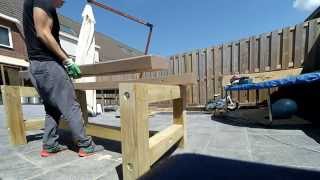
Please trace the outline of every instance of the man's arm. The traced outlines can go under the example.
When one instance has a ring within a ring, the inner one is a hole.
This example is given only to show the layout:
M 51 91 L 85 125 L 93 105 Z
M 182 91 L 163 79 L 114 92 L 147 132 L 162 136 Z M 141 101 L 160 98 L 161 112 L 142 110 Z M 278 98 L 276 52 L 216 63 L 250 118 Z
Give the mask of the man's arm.
M 51 50 L 62 62 L 69 58 L 68 57 L 66 53 L 65 53 L 59 45 L 58 43 L 53 36 L 51 32 L 53 24 L 53 22 L 52 18 L 48 16 L 46 12 L 40 8 L 36 7 L 33 10 L 33 15 L 35 27 L 37 35 L 37 36 L 47 47 L 50 51 Z

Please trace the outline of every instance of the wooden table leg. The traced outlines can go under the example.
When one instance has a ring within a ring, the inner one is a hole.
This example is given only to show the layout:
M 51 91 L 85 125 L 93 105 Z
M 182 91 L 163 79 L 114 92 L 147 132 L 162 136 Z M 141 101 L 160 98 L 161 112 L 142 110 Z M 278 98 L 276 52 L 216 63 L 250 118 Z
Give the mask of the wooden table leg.
M 145 92 L 143 84 L 128 83 L 124 83 L 119 85 L 121 124 L 122 153 L 123 163 L 123 176 L 124 180 L 135 180 L 145 173 L 150 169 L 149 148 L 149 142 L 148 119 L 148 103 L 144 100 Z
M 179 147 L 184 148 L 185 148 L 187 140 L 186 129 L 186 97 L 186 87 L 184 86 L 180 86 L 180 90 L 181 98 L 173 100 L 173 123 L 176 124 L 183 125 L 184 133 L 183 137 L 179 144 Z
M 27 143 L 25 131 L 25 125 L 24 125 L 22 109 L 21 103 L 20 88 L 16 86 L 1 86 L 3 101 L 6 116 L 6 120 L 10 141 L 10 143 L 14 145 L 22 145 Z

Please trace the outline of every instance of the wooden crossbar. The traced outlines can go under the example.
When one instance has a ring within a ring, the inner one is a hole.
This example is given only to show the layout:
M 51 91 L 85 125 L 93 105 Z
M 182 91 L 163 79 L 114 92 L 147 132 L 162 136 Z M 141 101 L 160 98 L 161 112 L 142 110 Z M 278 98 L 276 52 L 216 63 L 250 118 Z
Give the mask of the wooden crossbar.
M 184 133 L 183 125 L 179 125 L 175 124 L 173 125 L 172 125 L 166 129 L 156 134 L 152 137 L 150 138 L 149 143 L 149 153 L 150 163 L 152 164 L 156 162 L 162 156 L 175 144 L 183 137 Z
M 116 127 L 105 125 L 90 123 L 89 122 L 86 126 L 86 130 L 87 134 L 97 137 L 105 139 L 109 139 L 119 141 L 121 141 L 121 129 L 120 127 Z
M 20 96 L 23 97 L 39 97 L 38 93 L 35 88 L 31 87 L 19 87 L 20 91 Z
M 128 74 L 132 73 L 149 72 L 165 70 L 169 68 L 169 62 L 168 60 L 158 56 L 144 55 L 146 56 L 141 56 L 122 59 L 102 62 L 95 64 L 85 65 L 81 65 L 80 68 L 83 76 L 96 76 L 109 75 Z
M 114 81 L 94 82 L 78 83 L 74 83 L 76 89 L 81 90 L 97 90 L 114 89 L 118 89 L 120 83 L 146 83 L 150 84 L 171 85 L 191 85 L 196 83 L 197 82 L 197 78 L 195 74 L 193 73 L 186 73 L 188 74 L 178 75 L 171 75 L 166 77 L 154 79 L 137 79 L 125 81 Z

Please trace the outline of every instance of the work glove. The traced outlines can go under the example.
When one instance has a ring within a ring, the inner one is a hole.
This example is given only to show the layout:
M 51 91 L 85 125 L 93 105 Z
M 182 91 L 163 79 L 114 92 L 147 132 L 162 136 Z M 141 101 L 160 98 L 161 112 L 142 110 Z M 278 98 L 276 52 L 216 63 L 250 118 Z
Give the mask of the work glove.
M 77 79 L 81 77 L 81 71 L 78 65 L 74 63 L 72 59 L 71 58 L 67 58 L 69 59 L 66 59 L 63 63 L 66 69 L 69 76 L 74 79 Z

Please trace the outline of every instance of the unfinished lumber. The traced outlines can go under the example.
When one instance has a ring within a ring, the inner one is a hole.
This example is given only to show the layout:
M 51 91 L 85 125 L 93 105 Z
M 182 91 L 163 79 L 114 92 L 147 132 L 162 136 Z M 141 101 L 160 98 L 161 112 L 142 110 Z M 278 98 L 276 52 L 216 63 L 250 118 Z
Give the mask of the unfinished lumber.
M 177 99 L 181 97 L 180 93 L 180 89 L 179 86 L 167 85 L 146 84 L 141 83 L 137 83 L 135 84 L 140 85 L 143 87 L 141 88 L 144 94 L 143 96 L 139 97 L 139 98 L 143 99 L 147 104 L 152 103 L 164 101 Z
M 179 76 L 173 75 L 166 77 L 154 79 L 149 78 L 147 79 L 139 79 L 124 81 L 114 81 L 94 82 L 78 83 L 74 83 L 75 89 L 82 90 L 97 90 L 114 89 L 118 89 L 120 83 L 127 83 L 134 82 L 154 84 L 175 85 L 191 85 L 196 83 L 197 82 L 196 75 L 193 73 L 187 73 Z
M 80 105 L 81 110 L 84 124 L 86 125 L 88 122 L 88 113 L 87 104 L 86 97 L 86 93 L 85 91 L 77 90 L 76 91 L 76 96 L 78 101 Z
M 186 100 L 187 96 L 186 87 L 184 86 L 180 86 L 180 94 L 181 98 L 173 100 L 173 123 L 178 125 L 182 125 L 183 135 L 187 134 L 186 133 L 186 112 L 186 107 L 187 105 Z M 179 147 L 184 148 L 185 148 L 187 141 L 187 136 L 183 136 L 179 144 Z
M 183 125 L 174 124 L 150 138 L 149 143 L 149 153 L 151 164 L 155 163 L 158 160 L 175 144 L 182 138 L 184 134 L 184 130 Z
M 39 97 L 38 93 L 35 88 L 31 87 L 19 87 L 20 91 L 20 96 L 23 97 Z
M 23 122 L 23 117 L 21 104 L 21 100 L 20 91 L 19 87 L 13 86 L 1 86 L 2 96 L 4 107 L 6 118 L 6 123 L 9 135 L 11 145 L 17 145 L 26 144 L 27 142 L 25 132 L 25 128 Z
M 84 65 L 80 66 L 81 72 L 82 72 L 82 76 L 99 76 L 106 75 L 127 74 L 131 73 L 150 72 L 164 70 L 168 69 L 169 67 L 168 60 L 158 56 L 145 55 L 145 56 L 132 57 L 130 58 L 116 60 L 97 63 L 97 64 Z
M 149 149 L 148 110 L 148 106 L 147 102 L 140 98 L 145 96 L 144 88 L 144 84 L 126 83 L 122 83 L 119 85 L 120 89 L 120 102 L 121 124 L 122 153 L 123 157 L 123 179 L 129 180 L 133 180 L 137 179 L 144 174 L 149 170 L 151 165 L 148 153 Z
M 86 124 L 86 134 L 105 139 L 115 140 L 117 141 L 121 141 L 121 129 L 120 127 L 116 127 L 105 125 L 97 124 L 93 123 L 90 123 Z
M 169 67 L 169 61 L 166 59 L 159 56 L 147 55 L 143 55 L 145 56 L 140 56 L 127 58 L 123 59 L 106 61 L 97 63 L 95 64 L 91 64 L 81 65 L 80 68 L 82 77 L 95 76 L 115 75 L 128 74 L 132 74 L 144 72 L 152 72 L 156 71 L 167 70 Z M 20 79 L 29 79 L 29 75 L 28 71 L 20 71 L 19 74 Z

